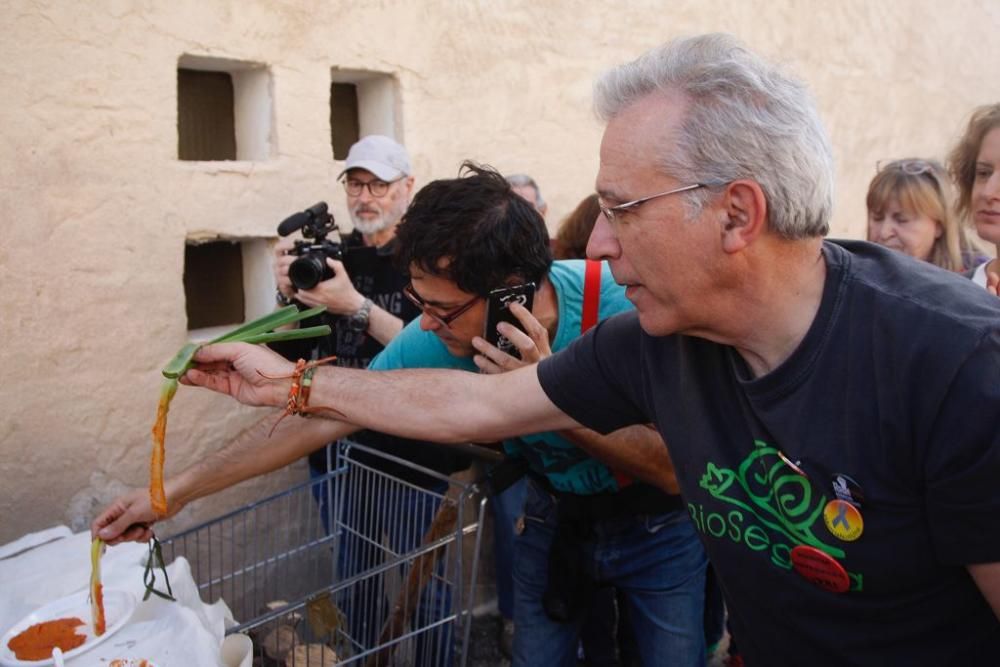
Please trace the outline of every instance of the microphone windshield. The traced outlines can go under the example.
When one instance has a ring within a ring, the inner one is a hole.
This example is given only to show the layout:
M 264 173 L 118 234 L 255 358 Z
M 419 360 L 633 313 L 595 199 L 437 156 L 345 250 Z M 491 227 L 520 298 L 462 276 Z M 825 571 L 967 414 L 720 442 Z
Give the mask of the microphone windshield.
M 288 235 L 300 229 L 311 221 L 327 214 L 328 208 L 326 202 L 321 201 L 302 212 L 296 213 L 287 218 L 279 224 L 277 230 L 279 235 L 283 237 Z

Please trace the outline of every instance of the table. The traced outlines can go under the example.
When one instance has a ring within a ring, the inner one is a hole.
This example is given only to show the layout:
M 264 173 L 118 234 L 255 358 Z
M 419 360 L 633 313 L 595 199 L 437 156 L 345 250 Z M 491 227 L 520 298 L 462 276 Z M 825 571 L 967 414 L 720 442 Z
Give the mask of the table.
M 111 637 L 91 649 L 66 660 L 66 667 L 106 667 L 112 659 L 146 659 L 161 667 L 237 667 L 250 664 L 250 640 L 240 634 L 225 638 L 225 629 L 233 624 L 233 615 L 222 600 L 208 606 L 201 601 L 187 561 L 180 557 L 166 568 L 176 603 L 154 596 L 142 602 L 145 590 L 142 577 L 148 553 L 148 545 L 130 543 L 108 548 L 102 560 L 102 580 L 105 590 L 124 590 L 134 594 L 138 603 L 129 621 Z M 28 614 L 55 600 L 88 588 L 90 573 L 90 532 L 72 534 L 67 527 L 62 526 L 28 535 L 0 548 L 0 635 Z M 163 590 L 162 573 L 157 569 L 157 588 Z

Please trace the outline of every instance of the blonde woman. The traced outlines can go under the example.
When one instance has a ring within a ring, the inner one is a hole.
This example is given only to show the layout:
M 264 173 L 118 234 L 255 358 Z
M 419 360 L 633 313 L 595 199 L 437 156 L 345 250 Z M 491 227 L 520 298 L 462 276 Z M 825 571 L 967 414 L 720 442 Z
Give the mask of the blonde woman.
M 973 224 L 980 239 L 995 246 L 1000 254 L 1000 103 L 977 108 L 973 113 L 964 134 L 949 155 L 949 170 L 959 190 L 956 212 Z M 994 259 L 975 268 L 970 277 L 994 294 L 1000 295 L 1000 260 Z
M 938 161 L 910 158 L 890 162 L 880 167 L 870 184 L 866 200 L 868 212 L 868 240 L 951 271 L 964 271 L 989 258 L 975 251 L 958 219 L 951 212 L 952 196 L 948 174 Z

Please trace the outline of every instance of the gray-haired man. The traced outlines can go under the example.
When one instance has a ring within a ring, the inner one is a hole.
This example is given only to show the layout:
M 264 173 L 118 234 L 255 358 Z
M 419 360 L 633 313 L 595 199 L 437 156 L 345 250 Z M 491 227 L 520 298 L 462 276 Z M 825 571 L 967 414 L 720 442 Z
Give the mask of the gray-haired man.
M 546 218 L 547 208 L 547 203 L 542 196 L 540 188 L 534 179 L 528 174 L 507 174 L 506 179 L 516 193 L 531 203 L 543 218 Z
M 833 163 L 829 143 L 806 88 L 726 36 L 711 35 L 671 43 L 612 71 L 597 85 L 597 107 L 606 122 L 597 187 L 603 208 L 588 245 L 588 255 L 607 259 L 637 311 L 611 318 L 541 364 L 499 375 L 400 372 L 393 375 L 326 369 L 314 379 L 313 398 L 355 424 L 397 423 L 401 433 L 460 441 L 585 425 L 603 433 L 630 424 L 654 422 L 669 447 L 683 495 L 730 604 L 732 629 L 748 666 L 819 664 L 966 665 L 993 655 L 1000 626 L 1000 381 L 1000 302 L 967 280 L 866 242 L 825 242 L 832 205 Z M 190 372 L 186 380 L 228 393 L 249 404 L 281 405 L 289 384 L 263 380 L 254 370 L 279 371 L 268 352 L 246 346 L 207 347 L 199 358 L 212 372 Z

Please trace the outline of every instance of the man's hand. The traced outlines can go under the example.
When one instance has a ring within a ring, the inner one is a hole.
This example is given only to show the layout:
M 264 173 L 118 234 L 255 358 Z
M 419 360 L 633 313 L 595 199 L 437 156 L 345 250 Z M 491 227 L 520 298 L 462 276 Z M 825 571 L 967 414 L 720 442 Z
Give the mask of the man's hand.
M 987 291 L 995 296 L 1000 296 L 1000 260 L 994 260 L 998 264 L 997 271 L 987 271 L 986 274 L 987 282 L 986 287 Z
M 296 298 L 296 292 L 289 277 L 289 268 L 292 262 L 298 257 L 286 253 L 294 248 L 294 240 L 286 238 L 281 240 L 274 246 L 274 254 L 273 271 L 277 288 L 286 298 L 291 299 Z
M 302 303 L 311 307 L 324 306 L 332 313 L 340 315 L 350 315 L 356 313 L 361 307 L 364 301 L 364 297 L 355 288 L 342 262 L 328 257 L 326 261 L 328 266 L 333 270 L 334 274 L 332 278 L 318 283 L 313 289 L 295 291 L 295 298 Z
M 279 355 L 262 346 L 243 343 L 222 343 L 203 347 L 194 356 L 195 365 L 179 380 L 184 384 L 202 387 L 231 396 L 241 403 L 252 406 L 268 406 L 281 407 L 285 405 L 294 365 Z
M 158 518 L 151 507 L 148 488 L 133 490 L 118 497 L 94 519 L 91 525 L 91 537 L 98 537 L 108 544 L 113 545 L 129 541 L 146 542 L 153 537 L 152 525 Z M 181 509 L 175 503 L 170 503 L 170 515 Z
M 479 353 L 473 357 L 474 362 L 482 372 L 492 374 L 505 372 L 536 363 L 552 354 L 547 329 L 522 305 L 515 302 L 510 305 L 510 309 L 525 328 L 526 333 L 507 322 L 498 323 L 498 331 L 516 346 L 521 355 L 521 359 L 509 355 L 480 337 L 473 338 L 472 345 Z

